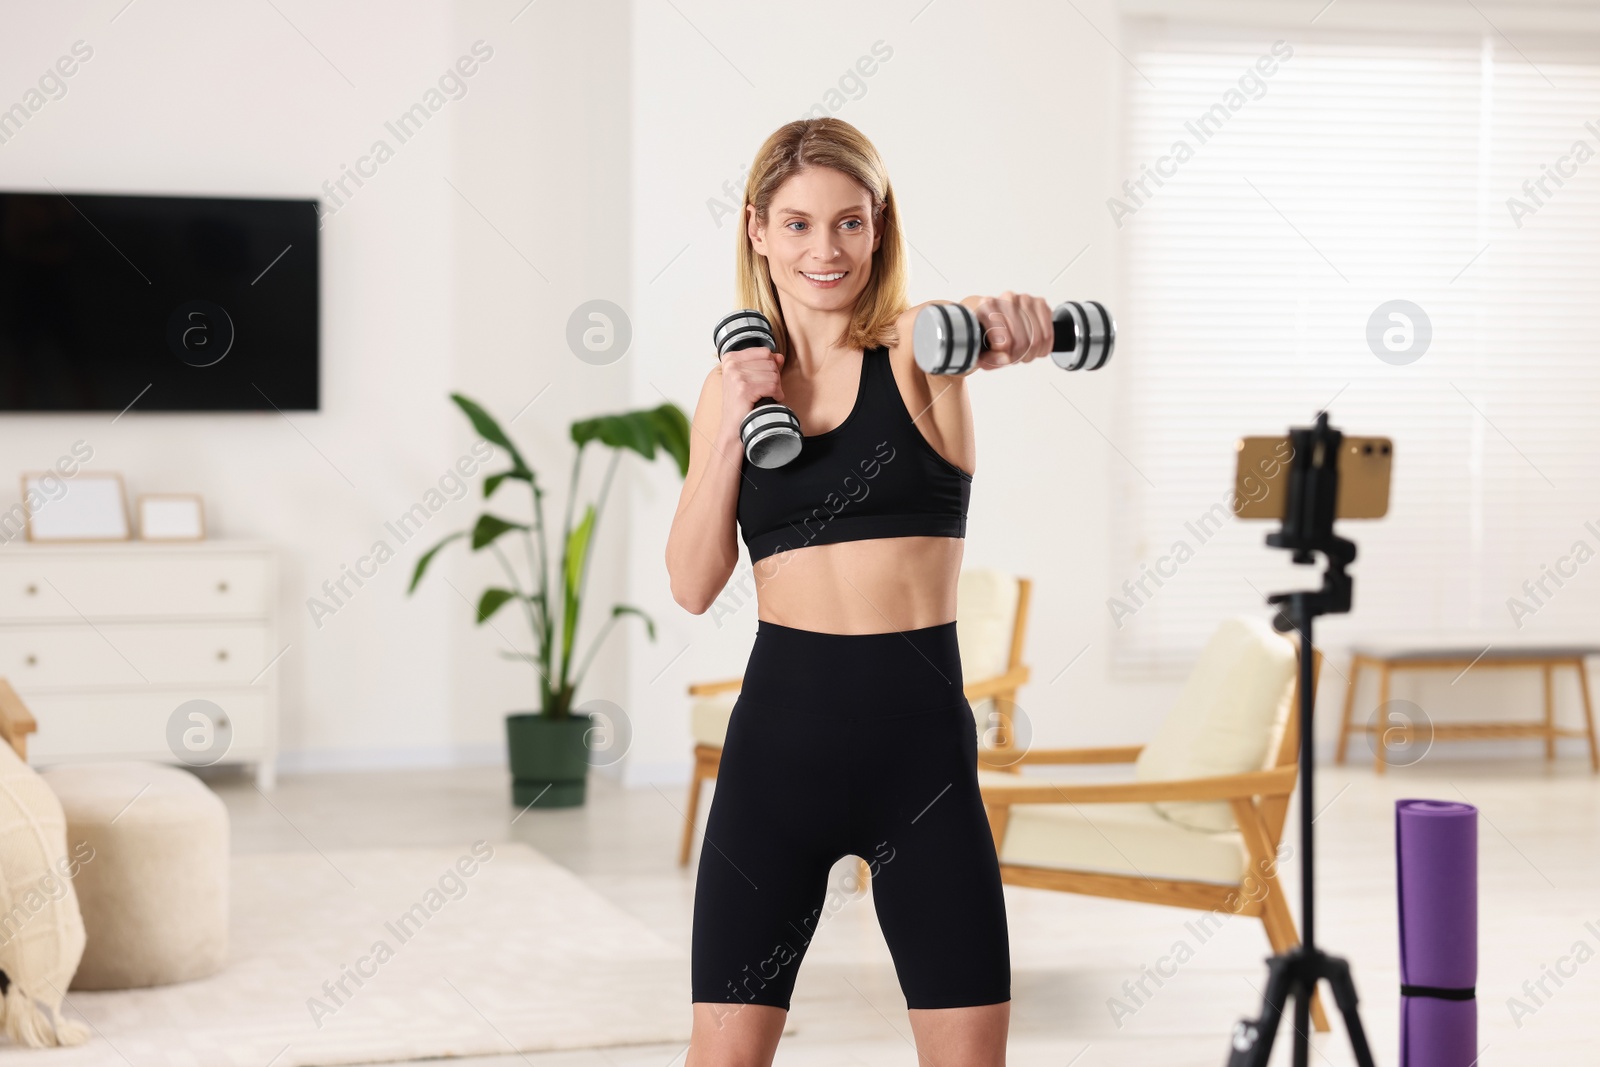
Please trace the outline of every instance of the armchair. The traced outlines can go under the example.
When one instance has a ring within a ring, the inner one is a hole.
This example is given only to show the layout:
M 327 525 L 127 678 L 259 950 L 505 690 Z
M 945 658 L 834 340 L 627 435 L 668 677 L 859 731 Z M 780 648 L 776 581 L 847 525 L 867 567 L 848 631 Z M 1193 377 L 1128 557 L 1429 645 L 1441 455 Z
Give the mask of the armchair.
M 1005 884 L 1258 917 L 1275 954 L 1298 944 L 1298 933 L 1276 870 L 1289 801 L 1296 784 L 1299 731 L 1297 696 L 1298 637 L 1287 638 L 1253 617 L 1224 619 L 1206 645 L 1172 711 L 1148 745 L 1032 750 L 1019 754 L 979 751 L 979 776 Z M 1114 764 L 1133 764 L 1133 780 L 1116 782 L 1073 781 L 1020 772 L 1027 765 Z M 1313 996 L 1312 1015 L 1316 1030 L 1329 1029 L 1320 998 Z M 1313 679 L 1320 677 L 1321 653 L 1313 650 Z

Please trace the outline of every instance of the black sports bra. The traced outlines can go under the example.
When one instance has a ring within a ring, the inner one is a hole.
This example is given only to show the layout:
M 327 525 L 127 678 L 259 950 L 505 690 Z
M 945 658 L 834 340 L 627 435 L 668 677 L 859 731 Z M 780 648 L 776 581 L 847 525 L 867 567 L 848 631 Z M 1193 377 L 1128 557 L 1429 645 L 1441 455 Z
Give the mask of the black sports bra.
M 855 405 L 842 423 L 830 431 L 804 437 L 800 454 L 786 465 L 769 469 L 743 463 L 736 514 L 752 563 L 778 552 L 809 546 L 864 539 L 926 535 L 964 538 L 972 476 L 942 457 L 923 436 L 906 407 L 894 377 L 886 346 L 864 349 Z

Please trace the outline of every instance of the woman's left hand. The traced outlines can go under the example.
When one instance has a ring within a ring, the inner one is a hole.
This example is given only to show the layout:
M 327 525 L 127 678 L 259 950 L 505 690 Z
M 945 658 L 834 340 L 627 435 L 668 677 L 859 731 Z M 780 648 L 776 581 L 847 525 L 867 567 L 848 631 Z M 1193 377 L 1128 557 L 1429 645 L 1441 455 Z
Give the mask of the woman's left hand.
M 993 369 L 1016 363 L 1024 363 L 1047 355 L 1053 350 L 1054 338 L 1053 313 L 1043 297 L 1014 293 L 1008 290 L 996 297 L 968 297 L 960 302 L 973 311 L 985 333 L 988 349 L 979 355 L 976 366 L 982 369 Z

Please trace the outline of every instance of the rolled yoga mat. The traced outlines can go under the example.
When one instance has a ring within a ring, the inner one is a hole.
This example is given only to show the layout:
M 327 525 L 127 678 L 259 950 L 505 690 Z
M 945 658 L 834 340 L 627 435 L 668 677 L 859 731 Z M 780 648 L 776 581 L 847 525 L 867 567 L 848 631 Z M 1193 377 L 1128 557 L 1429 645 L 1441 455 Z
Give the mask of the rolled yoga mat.
M 1478 1057 L 1475 989 L 1477 975 L 1477 808 L 1467 803 L 1408 798 L 1396 802 L 1396 837 L 1401 987 L 1400 1067 L 1472 1067 Z

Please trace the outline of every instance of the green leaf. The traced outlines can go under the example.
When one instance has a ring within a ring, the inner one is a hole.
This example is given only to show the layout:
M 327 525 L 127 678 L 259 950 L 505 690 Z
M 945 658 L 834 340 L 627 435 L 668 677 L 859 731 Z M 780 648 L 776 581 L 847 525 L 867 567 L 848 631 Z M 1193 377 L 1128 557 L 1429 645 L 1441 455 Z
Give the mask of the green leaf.
M 487 499 L 494 493 L 502 482 L 507 479 L 516 479 L 532 483 L 533 478 L 530 472 L 521 472 L 514 470 L 509 470 L 485 477 L 482 496 Z
M 573 422 L 570 429 L 572 439 L 579 447 L 597 440 L 608 447 L 632 449 L 648 459 L 653 459 L 655 452 L 655 436 L 652 428 L 637 412 L 613 415 L 605 415 Z
M 480 436 L 507 451 L 513 463 L 513 471 L 519 475 L 526 476 L 531 474 L 530 469 L 517 449 L 495 419 L 486 412 L 480 405 L 459 393 L 451 393 L 451 398 L 465 413 Z
M 687 471 L 689 448 L 689 422 L 681 409 L 669 402 L 657 407 L 575 421 L 571 427 L 571 439 L 580 447 L 595 440 L 609 447 L 634 451 L 647 460 L 653 460 L 658 447 L 668 452 L 676 461 L 682 477 Z
M 630 605 L 618 604 L 612 608 L 612 617 L 618 617 L 624 615 L 634 615 L 644 620 L 649 638 L 654 642 L 656 635 L 653 620 L 643 611 Z
M 507 602 L 517 598 L 518 593 L 502 588 L 492 587 L 485 590 L 481 596 L 477 608 L 477 623 L 481 624 L 489 618 Z
M 564 559 L 565 574 L 564 589 L 564 635 L 569 646 L 574 635 L 579 607 L 578 590 L 579 581 L 583 572 L 583 563 L 590 547 L 590 540 L 595 523 L 596 511 L 594 505 L 587 505 L 582 520 L 572 531 L 568 538 Z
M 447 544 L 455 539 L 466 536 L 465 531 L 459 531 L 448 536 L 429 549 L 417 562 L 407 594 L 409 595 L 413 592 L 428 566 L 437 552 Z
M 511 522 L 487 513 L 480 515 L 472 531 L 471 548 L 476 551 L 490 544 L 503 534 L 511 530 L 525 530 L 529 528 L 525 525 Z
M 660 444 L 675 460 L 679 469 L 680 478 L 686 476 L 689 461 L 690 443 L 690 423 L 684 412 L 676 405 L 669 402 L 661 405 L 647 413 L 654 423 Z

